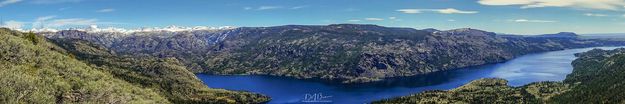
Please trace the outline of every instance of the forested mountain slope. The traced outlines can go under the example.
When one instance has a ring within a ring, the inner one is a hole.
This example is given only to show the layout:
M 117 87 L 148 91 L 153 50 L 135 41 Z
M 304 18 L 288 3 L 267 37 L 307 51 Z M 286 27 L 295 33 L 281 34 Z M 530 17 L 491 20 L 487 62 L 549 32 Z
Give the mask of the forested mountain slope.
M 61 53 L 62 49 L 48 42 L 43 38 L 31 33 L 27 34 L 3 29 L 0 32 L 0 63 L 0 103 L 99 103 L 169 103 L 169 101 L 151 89 L 146 89 L 113 77 L 110 73 L 107 73 L 92 67 L 85 63 L 71 57 L 70 55 Z
M 216 89 L 210 89 L 204 84 L 192 73 L 188 70 L 175 58 L 158 58 L 146 56 L 138 57 L 116 55 L 104 47 L 81 40 L 61 39 L 53 41 L 60 46 L 66 49 L 77 58 L 91 64 L 108 72 L 119 78 L 139 85 L 143 87 L 154 89 L 158 91 L 168 99 L 175 103 L 257 103 L 268 102 L 269 98 L 261 95 L 244 92 L 239 92 Z
M 254 74 L 292 77 L 306 79 L 311 78 L 335 81 L 346 83 L 359 83 L 383 80 L 383 78 L 409 76 L 485 64 L 503 62 L 524 54 L 573 48 L 615 45 L 624 45 L 624 42 L 576 38 L 574 33 L 564 33 L 543 35 L 535 37 L 529 37 L 499 36 L 494 33 L 480 30 L 466 28 L 443 31 L 433 29 L 425 30 L 418 30 L 410 28 L 397 28 L 372 25 L 344 24 L 318 26 L 310 25 L 292 25 L 269 27 L 244 27 L 222 30 L 200 31 L 162 32 L 137 32 L 133 33 L 91 32 L 69 30 L 52 33 L 44 33 L 46 37 L 53 39 L 77 39 L 89 41 L 106 47 L 119 54 L 126 55 L 165 57 L 174 57 L 195 73 L 224 74 Z
M 613 50 L 603 50 L 597 49 L 575 55 L 579 57 L 573 62 L 574 70 L 563 82 L 538 82 L 519 87 L 511 87 L 506 84 L 507 81 L 502 79 L 482 79 L 473 81 L 461 87 L 446 91 L 427 91 L 417 94 L 401 97 L 383 100 L 374 102 L 375 103 L 391 104 L 404 103 L 412 103 L 416 104 L 427 103 L 545 103 L 568 104 L 617 103 L 625 103 L 625 97 L 623 96 L 625 84 L 623 81 L 625 77 L 625 48 Z
M 268 97 L 262 95 L 245 92 L 230 91 L 218 89 L 210 89 L 205 85 L 192 73 L 183 66 L 174 58 L 136 57 L 116 55 L 104 47 L 84 41 L 67 39 L 49 40 L 32 33 L 23 33 L 4 29 L 0 31 L 1 39 L 6 42 L 0 43 L 2 60 L 0 60 L 2 72 L 1 81 L 2 89 L 0 102 L 9 103 L 131 103 L 261 103 L 269 101 Z

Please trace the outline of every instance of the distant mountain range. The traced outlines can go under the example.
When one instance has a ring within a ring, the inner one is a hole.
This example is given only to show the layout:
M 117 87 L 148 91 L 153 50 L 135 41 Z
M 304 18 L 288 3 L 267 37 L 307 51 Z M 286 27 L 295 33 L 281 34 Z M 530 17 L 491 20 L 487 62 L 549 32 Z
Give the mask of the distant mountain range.
M 602 39 L 619 40 L 625 40 L 625 33 L 605 33 L 603 34 L 585 34 L 581 35 L 582 38 L 591 39 Z
M 419 30 L 410 28 L 397 28 L 372 25 L 346 24 L 337 24 L 333 25 L 316 26 L 304 25 L 292 25 L 269 27 L 248 27 L 176 31 L 148 31 L 126 32 L 95 31 L 79 30 L 65 30 L 54 32 L 40 32 L 46 37 L 53 40 L 64 39 L 74 39 L 87 41 L 103 46 L 120 55 L 167 57 L 174 57 L 179 60 L 189 69 L 195 73 L 226 74 L 253 74 L 291 77 L 305 79 L 321 79 L 327 81 L 345 83 L 356 83 L 373 82 L 392 77 L 410 76 L 440 71 L 506 61 L 518 56 L 531 53 L 576 48 L 602 46 L 625 45 L 625 42 L 614 40 L 590 39 L 584 39 L 573 33 L 563 33 L 532 36 L 498 35 L 492 32 L 467 28 L 448 30 L 443 31 L 434 29 Z
M 75 28 L 65 29 L 68 30 L 74 30 L 88 32 L 92 33 L 97 32 L 111 32 L 129 34 L 137 32 L 173 32 L 190 31 L 211 30 L 220 30 L 233 29 L 237 27 L 229 26 L 216 27 L 202 26 L 186 27 L 173 25 L 165 27 L 147 27 L 135 29 L 129 29 L 113 27 L 109 27 L 101 28 L 96 25 L 90 25 L 89 27 L 85 28 Z M 51 28 L 35 28 L 28 30 L 24 30 L 20 29 L 17 31 L 26 32 L 34 32 L 38 33 L 45 32 L 55 32 L 64 31 L 62 30 Z
M 569 32 L 559 32 L 561 33 L 552 34 L 548 34 L 533 36 L 536 37 L 545 37 L 550 38 L 548 37 L 555 38 L 576 38 L 580 36 L 580 35 L 575 34 L 577 33 Z

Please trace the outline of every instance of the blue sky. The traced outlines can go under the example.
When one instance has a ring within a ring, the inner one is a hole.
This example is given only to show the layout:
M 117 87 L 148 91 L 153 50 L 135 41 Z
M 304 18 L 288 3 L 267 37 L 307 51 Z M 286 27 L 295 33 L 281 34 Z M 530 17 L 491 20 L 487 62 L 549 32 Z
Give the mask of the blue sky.
M 581 33 L 625 33 L 625 0 L 174 0 L 20 0 L 0 0 L 0 14 L 4 21 L 4 27 L 28 29 L 35 27 L 59 28 L 78 27 L 90 25 L 111 26 L 129 28 L 152 27 L 162 27 L 170 25 L 187 26 L 271 26 L 295 24 L 304 25 L 319 25 L 345 23 L 364 24 L 373 24 L 385 26 L 398 27 L 450 29 L 459 28 L 473 28 L 502 33 L 525 34 L 539 34 L 565 31 Z

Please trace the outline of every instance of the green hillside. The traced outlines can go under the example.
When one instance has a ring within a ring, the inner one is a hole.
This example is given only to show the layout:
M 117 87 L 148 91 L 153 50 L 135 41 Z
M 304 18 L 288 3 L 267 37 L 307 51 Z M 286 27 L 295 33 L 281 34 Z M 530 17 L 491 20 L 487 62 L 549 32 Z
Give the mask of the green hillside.
M 570 85 L 554 82 L 541 82 L 529 84 L 521 87 L 512 87 L 507 85 L 507 81 L 503 79 L 486 78 L 484 79 L 475 80 L 463 86 L 447 91 L 442 91 L 438 90 L 434 91 L 426 91 L 418 94 L 402 97 L 374 102 L 374 103 L 387 104 L 409 103 L 410 104 L 433 103 L 440 103 L 447 104 L 445 103 L 478 104 L 499 104 L 528 103 L 541 103 L 547 101 L 552 97 L 558 94 L 569 90 Z
M 199 80 L 194 74 L 190 72 L 175 58 L 166 58 L 162 59 L 148 56 L 142 56 L 138 57 L 134 56 L 119 56 L 112 53 L 104 47 L 80 40 L 59 39 L 53 41 L 64 48 L 70 53 L 79 59 L 92 64 L 96 67 L 107 72 L 111 73 L 116 77 L 143 87 L 154 89 L 171 101 L 175 103 L 260 103 L 268 101 L 269 98 L 261 95 L 244 92 L 239 92 L 216 89 L 210 89 Z
M 484 103 L 490 104 L 493 103 L 542 103 L 568 104 L 584 104 L 607 103 L 625 103 L 624 89 L 625 71 L 625 48 L 613 50 L 601 50 L 597 49 L 575 55 L 579 57 L 573 63 L 574 68 L 572 73 L 568 75 L 564 82 L 538 82 L 519 87 L 512 87 L 507 85 L 506 80 L 500 79 L 482 79 L 473 81 L 461 87 L 446 91 L 427 91 L 413 95 L 383 100 L 374 102 L 384 104 L 411 103 Z
M 118 56 L 104 48 L 84 41 L 72 40 L 49 40 L 32 33 L 24 33 L 3 29 L 0 32 L 0 70 L 0 103 L 119 103 L 123 104 L 128 103 L 134 104 L 139 103 L 156 104 L 167 103 L 261 103 L 269 101 L 268 97 L 262 95 L 245 92 L 231 91 L 219 89 L 210 89 L 176 60 L 172 58 L 163 58 Z
M 62 50 L 54 45 L 49 43 L 44 39 L 34 34 L 30 33 L 25 34 L 23 33 L 2 29 L 0 32 L 0 103 L 10 104 L 21 103 L 124 103 L 170 103 L 165 98 L 157 93 L 152 89 L 145 89 L 127 82 L 115 78 L 110 74 L 93 68 L 88 65 L 65 54 L 56 52 Z
M 571 91 L 564 93 L 560 96 L 555 97 L 553 100 L 554 103 L 581 103 L 585 104 L 598 103 L 617 103 L 621 104 L 625 103 L 625 57 L 625 48 L 621 48 L 614 50 L 600 50 L 596 49 L 585 53 L 577 54 L 578 58 L 573 64 L 575 68 L 572 74 L 569 74 L 564 82 L 566 83 L 577 84 L 577 86 L 571 89 Z

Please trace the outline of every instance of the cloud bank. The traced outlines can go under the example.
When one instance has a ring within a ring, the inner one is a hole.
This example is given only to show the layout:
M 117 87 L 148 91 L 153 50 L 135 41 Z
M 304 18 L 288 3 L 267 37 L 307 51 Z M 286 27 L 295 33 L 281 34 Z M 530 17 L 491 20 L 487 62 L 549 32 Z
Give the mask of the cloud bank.
M 480 0 L 477 2 L 483 5 L 488 5 L 501 6 L 512 5 L 521 6 L 521 8 L 530 8 L 551 7 L 567 7 L 572 8 L 589 9 L 610 10 L 621 10 L 625 9 L 625 0 Z
M 21 0 L 5 0 L 0 2 L 0 7 L 2 7 L 6 5 L 17 3 L 23 1 Z
M 374 21 L 383 21 L 385 19 L 379 18 L 366 18 L 363 20 Z
M 113 12 L 117 10 L 111 8 L 107 8 L 105 9 L 101 9 L 95 12 L 105 13 L 109 12 Z
M 1 25 L 0 26 L 0 27 L 4 27 L 16 30 L 19 30 L 23 28 L 21 27 L 23 27 L 25 23 L 23 22 L 22 22 L 11 20 L 12 21 L 8 21 L 4 23 Z
M 102 22 L 97 19 L 93 19 L 77 18 L 65 18 L 57 19 L 56 16 L 45 16 L 35 19 L 35 21 L 31 23 L 33 27 L 31 28 L 56 28 L 66 26 L 85 26 L 89 25 L 108 24 L 119 24 L 121 23 L 106 22 Z
M 586 16 L 597 17 L 605 17 L 610 15 L 602 14 L 589 13 L 585 13 L 587 14 L 583 14 Z

